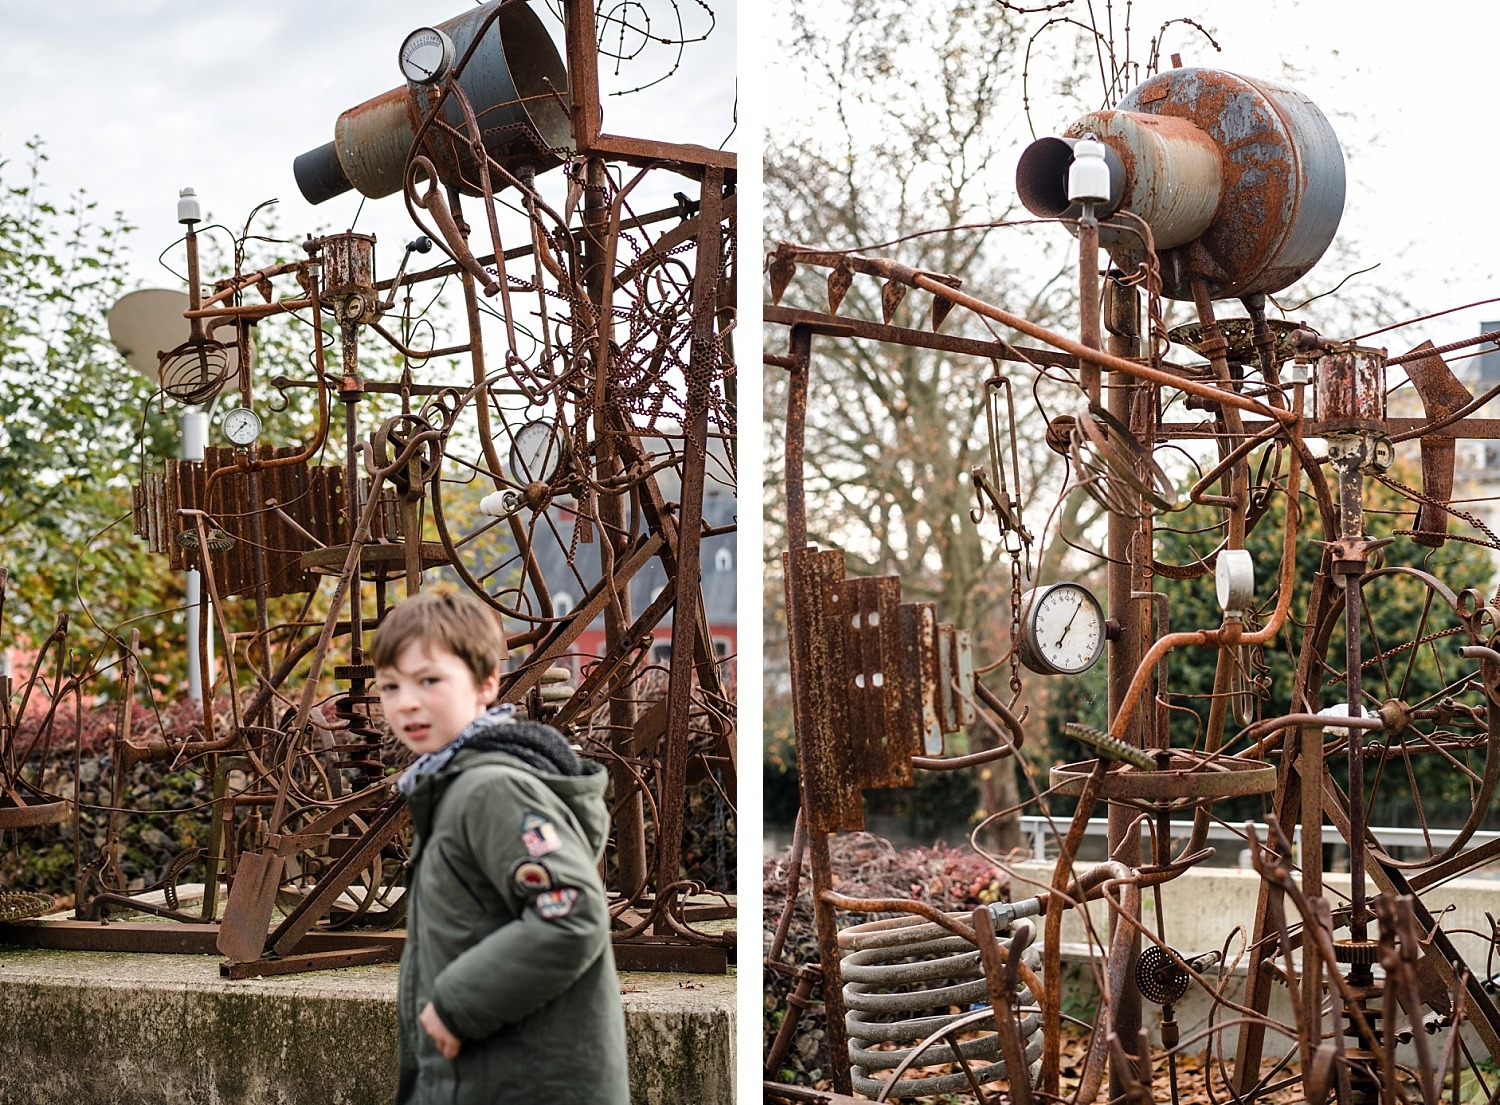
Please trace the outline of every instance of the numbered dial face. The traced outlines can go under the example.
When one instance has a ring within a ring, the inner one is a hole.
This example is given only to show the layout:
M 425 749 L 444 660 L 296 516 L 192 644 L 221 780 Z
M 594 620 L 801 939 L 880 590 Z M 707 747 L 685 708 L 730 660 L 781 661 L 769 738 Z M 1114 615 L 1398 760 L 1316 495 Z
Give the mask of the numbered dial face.
M 247 446 L 257 439 L 261 430 L 261 420 L 255 412 L 248 408 L 237 408 L 228 412 L 223 418 L 222 429 L 225 437 L 235 446 Z
M 539 419 L 526 424 L 515 432 L 510 457 L 515 480 L 524 484 L 551 480 L 560 465 L 563 453 L 562 435 L 550 421 Z
M 399 55 L 401 69 L 407 80 L 417 84 L 429 84 L 437 81 L 447 74 L 454 61 L 454 43 L 444 32 L 435 28 L 424 27 L 411 32 L 402 44 Z
M 1020 660 L 1030 669 L 1042 674 L 1078 674 L 1090 668 L 1103 654 L 1105 638 L 1104 616 L 1098 600 L 1083 586 L 1073 583 L 1062 583 L 1032 589 L 1022 599 L 1022 621 L 1018 649 Z

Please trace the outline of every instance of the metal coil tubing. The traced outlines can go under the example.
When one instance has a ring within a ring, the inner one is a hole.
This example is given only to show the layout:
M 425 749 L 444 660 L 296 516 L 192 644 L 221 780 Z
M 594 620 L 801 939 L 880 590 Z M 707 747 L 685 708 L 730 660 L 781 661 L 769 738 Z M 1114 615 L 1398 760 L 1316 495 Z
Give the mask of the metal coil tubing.
M 876 1079 L 874 1073 L 901 1068 L 923 1046 L 976 1007 L 987 1007 L 991 1001 L 978 947 L 936 923 L 905 916 L 873 921 L 843 929 L 838 936 L 852 1080 L 855 1091 L 879 1099 L 946 1093 L 969 1088 L 971 1079 L 961 1070 L 933 1077 Z M 979 1061 L 988 1064 L 972 1070 L 980 1084 L 1008 1077 L 994 1028 L 954 1045 L 946 1040 L 924 1048 L 920 1066 Z M 995 903 L 989 907 L 1000 946 L 1010 952 L 1017 934 L 1002 935 L 1018 919 L 1039 914 L 1041 902 L 1034 898 L 1015 903 Z M 1017 1023 L 1030 1078 L 1035 1078 L 1042 1049 L 1041 1015 L 1028 1012 Z M 1040 969 L 1040 952 L 1030 946 L 1030 925 L 1019 943 L 1021 958 L 1034 972 Z M 1017 1007 L 1034 1006 L 1036 998 L 1022 983 L 1013 1002 Z M 967 920 L 967 914 L 951 914 L 956 920 Z

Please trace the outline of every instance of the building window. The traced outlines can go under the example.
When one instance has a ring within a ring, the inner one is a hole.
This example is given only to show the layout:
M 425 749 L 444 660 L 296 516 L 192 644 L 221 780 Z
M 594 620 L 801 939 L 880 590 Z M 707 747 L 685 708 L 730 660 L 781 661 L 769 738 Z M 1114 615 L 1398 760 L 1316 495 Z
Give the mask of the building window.
M 716 572 L 724 573 L 733 571 L 733 556 L 730 550 L 726 548 L 719 548 L 714 555 L 714 564 Z
M 713 637 L 713 644 L 714 654 L 716 658 L 721 660 L 727 658 L 730 654 L 732 650 L 731 642 L 726 638 L 722 637 Z
M 652 650 L 652 655 L 655 662 L 660 663 L 669 663 L 672 655 L 672 645 L 669 643 L 655 645 Z
M 572 595 L 565 591 L 558 591 L 552 595 L 554 615 L 559 617 L 564 616 L 571 612 L 575 605 L 576 601 Z

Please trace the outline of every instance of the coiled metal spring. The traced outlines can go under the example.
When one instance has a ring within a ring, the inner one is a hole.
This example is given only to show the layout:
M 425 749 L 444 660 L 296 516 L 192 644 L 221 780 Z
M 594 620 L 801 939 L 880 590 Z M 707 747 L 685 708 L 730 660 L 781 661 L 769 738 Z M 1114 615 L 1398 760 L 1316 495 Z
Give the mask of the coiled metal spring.
M 989 995 L 978 947 L 936 923 L 906 916 L 853 926 L 838 933 L 852 1080 L 856 1092 L 883 1099 L 952 1092 L 970 1087 L 969 1076 L 962 1071 L 923 1078 L 875 1079 L 873 1073 L 902 1067 L 921 1042 L 936 1036 L 975 1006 L 988 1007 Z M 1008 1077 L 994 1028 L 953 1047 L 948 1041 L 927 1047 L 920 1057 L 922 1067 L 957 1062 L 959 1055 L 972 1065 L 975 1060 L 990 1064 L 973 1070 L 980 1084 Z M 1010 954 L 1015 934 L 1004 935 L 1016 920 L 1040 913 L 1040 901 L 1034 899 L 989 905 L 999 944 Z M 1028 1012 L 1019 1018 L 1018 1029 L 1028 1067 L 1027 1076 L 1034 1079 L 1042 1047 L 1040 1014 Z M 1022 961 L 1034 971 L 1040 968 L 1040 952 L 1021 939 Z M 1017 1007 L 1034 1005 L 1036 998 L 1021 984 L 1014 1001 Z

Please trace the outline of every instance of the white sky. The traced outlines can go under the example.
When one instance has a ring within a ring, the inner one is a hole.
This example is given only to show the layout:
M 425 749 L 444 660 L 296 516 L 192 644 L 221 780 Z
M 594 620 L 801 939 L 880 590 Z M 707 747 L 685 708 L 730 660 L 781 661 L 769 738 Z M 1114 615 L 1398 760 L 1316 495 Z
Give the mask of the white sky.
M 1338 239 L 1358 245 L 1358 262 L 1336 272 L 1321 265 L 1307 279 L 1317 289 L 1333 285 L 1350 270 L 1381 261 L 1382 267 L 1365 279 L 1404 288 L 1420 314 L 1500 294 L 1490 274 L 1500 248 L 1500 235 L 1487 174 L 1500 169 L 1490 126 L 1495 95 L 1493 45 L 1500 40 L 1500 5 L 1465 0 L 1399 8 L 1338 0 L 1198 0 L 1136 0 L 1130 11 L 1134 57 L 1144 59 L 1146 44 L 1167 19 L 1189 17 L 1209 28 L 1224 50 L 1219 54 L 1194 30 L 1178 25 L 1169 30 L 1163 57 L 1179 50 L 1186 65 L 1211 66 L 1294 86 L 1327 114 L 1344 148 L 1349 192 Z M 1393 355 L 1429 336 L 1439 344 L 1477 333 L 1481 318 L 1500 319 L 1499 303 L 1377 339 L 1389 342 Z M 1058 110 L 1037 94 L 1045 74 L 1032 63 L 1032 99 L 1038 134 L 1058 132 L 1077 116 L 1074 109 Z M 762 86 L 767 119 L 795 111 L 801 89 L 775 72 Z M 1086 20 L 1088 7 L 1080 3 L 1065 11 L 1027 17 L 1031 28 L 1058 14 Z M 1022 126 L 1016 134 L 1016 157 L 1030 139 Z M 1107 6 L 1097 0 L 1091 6 L 1103 22 Z M 1114 4 L 1116 27 L 1121 26 L 1125 5 Z M 776 50 L 766 50 L 766 65 L 777 66 Z M 1004 168 L 1012 189 L 1015 157 Z M 1054 27 L 1049 33 L 1054 39 L 1074 32 Z M 766 30 L 774 43 L 774 22 Z
M 137 229 L 130 237 L 137 286 L 180 287 L 154 259 L 181 234 L 174 215 L 179 188 L 194 186 L 208 215 L 238 229 L 256 204 L 276 196 L 278 228 L 291 239 L 348 228 L 362 198 L 352 192 L 313 208 L 304 202 L 291 175 L 293 158 L 330 140 L 340 112 L 401 83 L 395 56 L 408 31 L 462 14 L 474 0 L 259 0 L 253 3 L 184 3 L 178 0 L 0 0 L 0 66 L 10 75 L 8 95 L 0 98 L 0 157 L 10 161 L 3 178 L 18 180 L 28 137 L 40 136 L 49 159 L 43 176 L 56 200 L 81 187 L 106 211 L 121 210 Z M 711 0 L 718 24 L 707 42 L 688 45 L 676 76 L 650 92 L 605 100 L 605 129 L 611 133 L 690 142 L 733 149 L 735 0 Z M 380 275 L 391 275 L 402 245 L 414 235 L 400 195 L 367 202 L 356 229 L 377 234 Z M 654 43 L 619 81 L 601 64 L 606 89 L 632 87 L 671 68 L 674 52 Z M 680 14 L 689 37 L 708 30 L 709 18 L 696 0 L 683 0 Z M 671 0 L 645 0 L 656 34 L 672 33 Z

